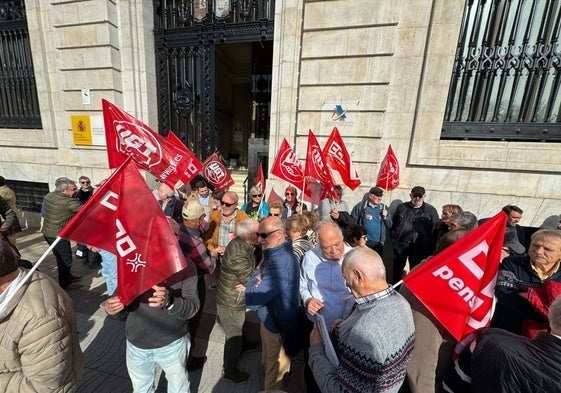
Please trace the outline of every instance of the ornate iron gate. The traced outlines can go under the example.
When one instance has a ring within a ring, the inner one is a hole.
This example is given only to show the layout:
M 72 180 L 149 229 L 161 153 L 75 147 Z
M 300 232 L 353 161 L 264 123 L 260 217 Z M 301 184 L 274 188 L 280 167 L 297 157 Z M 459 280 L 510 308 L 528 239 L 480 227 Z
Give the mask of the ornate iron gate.
M 559 90 L 561 83 L 561 52 L 558 41 L 561 31 L 561 5 L 559 1 L 526 0 L 466 0 L 441 137 L 447 139 L 516 140 L 561 142 L 561 97 Z
M 11 1 L 0 0 L 0 128 L 22 128 L 41 129 L 42 127 L 30 45 L 24 4 L 23 0 Z
M 215 151 L 216 147 L 214 74 L 215 76 L 214 49 L 215 44 L 242 42 L 267 41 L 273 39 L 274 10 L 275 0 L 156 0 L 154 4 L 159 118 L 159 132 L 164 134 L 171 129 L 200 158 L 204 159 Z

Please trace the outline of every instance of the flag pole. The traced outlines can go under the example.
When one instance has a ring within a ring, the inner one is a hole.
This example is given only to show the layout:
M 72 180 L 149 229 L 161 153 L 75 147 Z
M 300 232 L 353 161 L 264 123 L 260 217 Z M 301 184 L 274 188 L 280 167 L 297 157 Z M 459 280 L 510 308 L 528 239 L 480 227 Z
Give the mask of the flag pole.
M 403 282 L 403 280 L 401 280 L 396 283 L 392 285 L 392 288 L 395 289 L 400 286 Z
M 266 184 L 265 186 L 261 191 L 262 197 L 260 203 L 258 207 L 258 220 L 259 218 L 259 214 L 261 211 L 262 206 L 265 199 Z
M 61 239 L 58 235 L 55 240 L 47 249 L 44 253 L 28 272 L 16 286 L 9 296 L 7 296 L 3 303 L 8 304 L 22 286 L 26 283 L 33 273 L 45 259 L 49 252 L 50 253 L 60 240 Z
M 303 183 L 303 188 L 301 198 L 299 202 L 300 204 L 300 210 L 296 212 L 298 213 L 296 214 L 301 214 L 303 211 L 303 200 L 305 192 L 306 184 L 306 176 L 304 176 Z

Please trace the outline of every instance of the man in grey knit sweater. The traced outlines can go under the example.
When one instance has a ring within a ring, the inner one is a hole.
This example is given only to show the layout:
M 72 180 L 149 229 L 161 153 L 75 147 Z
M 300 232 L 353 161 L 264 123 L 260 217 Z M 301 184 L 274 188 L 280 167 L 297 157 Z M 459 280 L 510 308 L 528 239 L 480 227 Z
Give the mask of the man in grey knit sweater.
M 340 362 L 337 367 L 330 362 L 326 356 L 319 329 L 315 326 L 310 336 L 309 364 L 323 393 L 338 392 L 397 392 L 402 384 L 406 373 L 406 366 L 411 356 L 415 337 L 414 325 L 411 310 L 407 301 L 386 283 L 384 264 L 378 254 L 367 248 L 355 248 L 346 255 L 342 265 L 342 273 L 355 299 L 356 304 L 352 313 L 347 319 L 335 321 L 332 333 L 333 344 Z

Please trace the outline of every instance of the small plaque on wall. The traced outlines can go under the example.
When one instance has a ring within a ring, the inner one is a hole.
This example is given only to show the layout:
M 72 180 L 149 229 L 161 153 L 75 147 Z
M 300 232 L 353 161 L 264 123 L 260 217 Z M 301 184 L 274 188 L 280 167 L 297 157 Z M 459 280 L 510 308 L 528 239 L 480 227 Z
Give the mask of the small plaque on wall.
M 102 116 L 78 115 L 72 115 L 71 118 L 73 141 L 75 145 L 90 146 L 105 146 L 106 144 L 104 125 Z

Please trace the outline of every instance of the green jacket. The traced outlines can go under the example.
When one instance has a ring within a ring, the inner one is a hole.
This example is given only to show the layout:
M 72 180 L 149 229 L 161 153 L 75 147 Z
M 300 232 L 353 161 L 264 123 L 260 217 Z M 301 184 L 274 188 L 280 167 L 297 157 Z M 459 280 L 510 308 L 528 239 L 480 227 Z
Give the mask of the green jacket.
M 71 198 L 59 191 L 54 191 L 49 193 L 45 196 L 43 201 L 44 205 L 44 214 L 42 230 L 43 234 L 47 237 L 56 238 L 59 232 L 67 224 L 77 211 L 81 208 L 82 204 L 77 199 Z
M 244 293 L 237 293 L 234 288 L 237 284 L 245 285 L 252 276 L 254 272 L 256 263 L 255 258 L 255 246 L 248 243 L 238 236 L 229 243 L 221 260 L 221 264 L 220 279 L 217 284 L 217 294 L 216 301 L 218 305 L 234 310 L 246 310 L 245 304 Z

